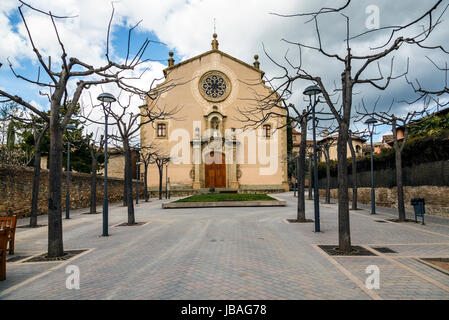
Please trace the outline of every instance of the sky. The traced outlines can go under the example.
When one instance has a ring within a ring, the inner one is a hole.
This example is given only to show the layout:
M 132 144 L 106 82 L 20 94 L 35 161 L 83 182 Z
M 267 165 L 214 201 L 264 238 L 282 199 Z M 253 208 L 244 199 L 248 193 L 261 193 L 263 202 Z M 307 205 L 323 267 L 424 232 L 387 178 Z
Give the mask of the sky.
M 149 69 L 136 85 L 148 91 L 153 80 L 163 77 L 162 70 L 167 66 L 168 51 L 173 51 L 175 63 L 209 50 L 214 30 L 218 35 L 220 50 L 251 64 L 256 53 L 268 79 L 282 76 L 284 70 L 271 61 L 269 56 L 279 64 L 294 72 L 285 58 L 296 66 L 299 60 L 298 47 L 283 41 L 299 42 L 314 46 L 318 44 L 315 26 L 304 17 L 281 17 L 274 14 L 294 14 L 315 11 L 320 8 L 341 5 L 346 1 L 254 0 L 229 0 L 225 1 L 209 0 L 121 0 L 113 2 L 115 10 L 111 32 L 110 49 L 113 60 L 122 61 L 126 55 L 129 28 L 140 22 L 132 33 L 131 52 L 135 53 L 146 38 L 152 41 L 143 58 L 149 60 L 138 70 Z M 28 0 L 29 4 L 44 11 L 51 11 L 54 15 L 77 16 L 69 19 L 58 19 L 56 23 L 62 40 L 69 55 L 96 66 L 104 64 L 107 29 L 112 9 L 111 0 Z M 17 7 L 21 4 L 16 0 L 0 0 L 0 61 L 3 65 L 0 69 L 0 87 L 8 92 L 19 95 L 42 110 L 48 109 L 48 100 L 38 92 L 42 89 L 16 78 L 9 69 L 9 60 L 18 74 L 37 80 L 38 66 Z M 378 10 L 378 26 L 402 25 L 418 17 L 438 0 L 416 1 L 357 0 L 353 2 L 343 13 L 350 18 L 350 35 L 356 35 L 369 30 L 373 9 Z M 418 79 L 423 86 L 430 89 L 438 89 L 444 85 L 445 74 L 434 67 L 429 58 L 440 66 L 449 60 L 447 54 L 437 50 L 427 50 L 406 45 L 379 64 L 384 75 L 389 74 L 391 59 L 394 55 L 393 74 L 402 74 L 408 68 L 408 78 L 412 80 Z M 382 91 L 365 84 L 355 86 L 354 108 L 360 105 L 362 98 L 368 108 L 372 108 L 375 100 L 379 99 L 377 110 L 389 107 L 394 98 L 393 113 L 400 115 L 420 105 L 411 106 L 401 101 L 412 100 L 415 96 L 405 78 L 394 80 L 387 89 Z M 45 59 L 51 56 L 56 68 L 61 52 L 49 17 L 24 7 L 23 12 L 36 45 L 42 52 Z M 302 50 L 302 66 L 310 73 L 321 77 L 331 92 L 337 84 L 344 67 L 342 63 L 322 55 L 314 50 Z M 325 14 L 318 19 L 322 43 L 328 52 L 344 55 L 346 30 L 346 21 L 341 14 Z M 384 42 L 389 32 L 379 30 L 351 41 L 352 53 L 356 55 L 370 54 L 376 51 L 371 48 Z M 449 48 L 447 33 L 449 12 L 445 12 L 440 23 L 428 40 L 428 44 L 440 44 Z M 296 81 L 289 101 L 301 109 L 306 103 L 302 94 L 304 88 L 311 84 L 306 81 Z M 110 91 L 117 94 L 117 89 L 105 86 L 93 88 L 83 94 L 82 103 L 89 106 L 91 96 L 95 97 L 100 91 Z M 379 72 L 376 64 L 363 73 L 366 78 L 377 77 Z M 382 134 L 388 133 L 389 128 L 379 127 L 374 140 L 380 140 Z M 443 0 L 442 8 L 435 12 L 434 19 L 438 18 L 448 4 L 449 0 Z M 365 129 L 359 122 L 353 129 Z M 415 28 L 406 31 L 413 34 L 419 31 Z M 68 88 L 73 91 L 74 83 Z M 360 65 L 354 64 L 354 71 Z

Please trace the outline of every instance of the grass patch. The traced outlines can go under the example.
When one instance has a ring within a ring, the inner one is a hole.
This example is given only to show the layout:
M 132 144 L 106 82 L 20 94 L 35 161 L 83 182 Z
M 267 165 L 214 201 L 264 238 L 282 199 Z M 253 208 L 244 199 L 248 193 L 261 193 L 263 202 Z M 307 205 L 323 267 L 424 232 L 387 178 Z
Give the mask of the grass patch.
M 215 194 L 207 194 L 195 195 L 185 198 L 174 201 L 175 202 L 214 202 L 237 201 L 277 201 L 277 200 L 265 194 L 244 194 L 219 193 Z

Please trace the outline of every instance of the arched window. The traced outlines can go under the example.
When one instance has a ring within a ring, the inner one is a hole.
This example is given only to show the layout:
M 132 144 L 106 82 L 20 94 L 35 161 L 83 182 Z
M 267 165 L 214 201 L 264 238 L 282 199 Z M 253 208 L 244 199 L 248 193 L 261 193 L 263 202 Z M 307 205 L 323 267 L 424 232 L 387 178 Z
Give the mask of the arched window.
M 166 137 L 166 124 L 164 123 L 158 123 L 157 126 L 157 137 Z
M 267 138 L 271 137 L 271 125 L 265 124 L 264 126 L 263 124 L 263 128 L 264 136 Z
M 218 117 L 213 117 L 211 121 L 211 128 L 215 130 L 218 130 L 219 128 L 220 121 Z

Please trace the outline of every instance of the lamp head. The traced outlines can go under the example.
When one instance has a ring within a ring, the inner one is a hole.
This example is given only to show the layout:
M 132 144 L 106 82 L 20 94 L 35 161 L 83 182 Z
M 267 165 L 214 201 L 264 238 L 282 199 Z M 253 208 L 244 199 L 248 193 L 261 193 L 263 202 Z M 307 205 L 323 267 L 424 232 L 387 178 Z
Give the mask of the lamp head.
M 116 101 L 116 99 L 112 94 L 108 93 L 102 93 L 97 97 L 97 101 L 98 100 L 102 102 L 107 102 L 111 103 Z
M 310 96 L 318 94 L 320 94 L 322 91 L 319 87 L 315 85 L 311 85 L 304 90 L 303 94 L 306 95 Z
M 378 121 L 374 118 L 368 118 L 365 122 L 365 123 L 368 127 L 369 132 L 372 134 L 374 131 L 374 127 L 375 125 Z

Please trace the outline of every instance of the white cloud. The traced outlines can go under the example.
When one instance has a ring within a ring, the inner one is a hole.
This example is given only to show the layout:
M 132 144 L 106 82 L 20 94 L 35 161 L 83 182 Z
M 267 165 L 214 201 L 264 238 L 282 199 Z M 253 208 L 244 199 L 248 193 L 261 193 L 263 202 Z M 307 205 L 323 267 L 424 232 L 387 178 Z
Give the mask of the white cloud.
M 262 69 L 271 77 L 283 73 L 263 53 L 262 44 L 275 59 L 287 65 L 284 56 L 287 50 L 289 58 L 294 62 L 298 62 L 298 52 L 296 47 L 280 41 L 284 39 L 318 45 L 313 23 L 304 24 L 304 18 L 283 18 L 269 14 L 273 12 L 288 14 L 311 11 L 324 6 L 336 6 L 335 1 L 305 1 L 291 0 L 275 1 L 267 0 L 251 1 L 231 0 L 224 1 L 210 0 L 168 0 L 164 1 L 148 0 L 122 0 L 114 2 L 115 10 L 114 26 L 123 25 L 130 26 L 143 19 L 138 31 L 153 31 L 162 42 L 175 49 L 182 59 L 186 59 L 210 49 L 213 30 L 213 22 L 215 17 L 220 49 L 248 63 L 252 63 L 254 54 L 259 54 Z M 79 15 L 74 19 L 58 20 L 57 24 L 69 55 L 96 65 L 103 63 L 106 40 L 106 33 L 111 11 L 111 0 L 29 0 L 32 5 L 59 15 Z M 375 0 L 368 2 L 353 2 L 346 13 L 351 17 L 351 35 L 365 31 L 366 5 L 371 4 L 379 5 L 381 26 L 404 23 L 418 16 L 432 5 L 427 2 L 415 0 L 405 2 L 381 0 Z M 0 61 L 6 57 L 29 58 L 32 54 L 26 41 L 26 35 L 23 24 L 19 23 L 19 33 L 14 32 L 9 17 L 19 3 L 15 0 L 2 0 L 0 11 Z M 424 56 L 429 54 L 439 61 L 447 61 L 447 57 L 435 51 L 430 53 L 405 45 L 395 54 L 396 74 L 405 68 L 405 62 L 410 56 L 410 78 L 420 77 L 430 88 L 438 87 L 443 81 L 442 77 Z M 325 57 L 314 51 L 303 50 L 303 64 L 309 72 L 320 76 L 331 89 L 338 82 L 343 68 L 342 63 Z M 37 44 L 46 53 L 58 58 L 60 52 L 49 18 L 25 8 L 25 13 Z M 323 43 L 329 51 L 344 54 L 345 21 L 340 15 L 323 15 L 319 21 Z M 369 102 L 382 95 L 383 105 L 389 105 L 393 96 L 401 99 L 412 94 L 403 80 L 396 80 L 387 91 L 380 91 L 364 85 L 356 88 L 358 95 L 353 97 L 356 105 L 362 96 Z M 384 32 L 378 32 L 353 41 L 353 54 L 370 54 L 369 47 L 382 43 Z M 152 70 L 139 83 L 142 88 L 149 85 L 152 77 L 161 77 L 163 64 L 152 64 Z M 444 21 L 435 31 L 433 43 L 446 44 L 448 23 Z M 301 93 L 307 82 L 301 81 L 295 84 L 291 101 L 300 106 L 305 105 Z M 381 61 L 381 67 L 385 74 L 389 71 L 389 58 Z M 368 70 L 365 76 L 377 75 L 377 66 Z

